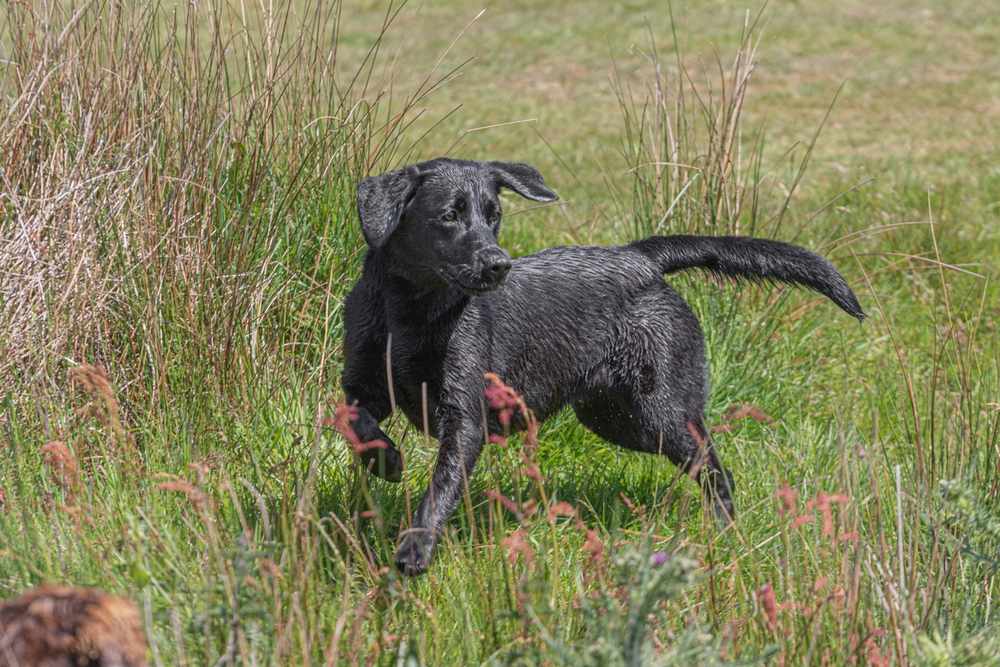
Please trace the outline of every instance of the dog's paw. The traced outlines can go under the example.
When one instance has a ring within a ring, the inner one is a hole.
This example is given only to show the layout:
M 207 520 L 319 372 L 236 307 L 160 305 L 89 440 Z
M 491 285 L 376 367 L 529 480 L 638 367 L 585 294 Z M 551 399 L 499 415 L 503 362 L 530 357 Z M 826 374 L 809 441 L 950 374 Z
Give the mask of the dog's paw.
M 383 448 L 373 448 L 361 454 L 361 461 L 366 470 L 380 478 L 390 482 L 401 482 L 403 467 L 402 456 L 398 449 L 389 444 Z
M 409 576 L 416 576 L 426 571 L 430 563 L 435 545 L 436 540 L 431 531 L 426 529 L 411 529 L 402 537 L 395 556 L 396 567 L 403 574 Z

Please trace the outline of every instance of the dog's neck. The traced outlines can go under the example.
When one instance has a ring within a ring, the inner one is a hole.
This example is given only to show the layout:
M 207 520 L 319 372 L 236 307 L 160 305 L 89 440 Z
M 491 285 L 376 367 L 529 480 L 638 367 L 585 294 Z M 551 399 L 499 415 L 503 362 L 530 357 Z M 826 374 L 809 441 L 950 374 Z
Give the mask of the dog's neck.
M 441 326 L 453 326 L 456 319 L 468 303 L 470 297 L 457 287 L 445 284 L 431 286 L 415 283 L 405 276 L 390 270 L 387 257 L 381 252 L 369 250 L 364 267 L 365 277 L 376 285 L 386 305 L 386 313 L 393 323 L 409 327 L 413 326 L 424 328 L 430 324 Z

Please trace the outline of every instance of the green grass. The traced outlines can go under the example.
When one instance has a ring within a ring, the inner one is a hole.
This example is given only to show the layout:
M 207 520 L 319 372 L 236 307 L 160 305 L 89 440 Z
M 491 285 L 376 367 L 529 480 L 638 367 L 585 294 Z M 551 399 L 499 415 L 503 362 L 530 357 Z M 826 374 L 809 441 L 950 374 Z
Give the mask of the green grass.
M 382 35 L 385 6 L 374 2 L 340 5 L 301 0 L 291 12 L 187 5 L 123 11 L 97 2 L 64 32 L 75 10 L 57 2 L 51 13 L 11 4 L 0 27 L 0 89 L 8 110 L 0 119 L 0 583 L 3 598 L 45 581 L 98 586 L 133 598 L 144 611 L 153 664 L 749 664 L 996 664 L 1000 504 L 1000 347 L 997 343 L 1000 174 L 996 164 L 998 18 L 983 5 L 962 2 L 946 11 L 894 3 L 801 3 L 767 7 L 745 43 L 745 9 L 714 1 L 668 9 L 656 3 L 510 3 L 490 8 L 462 33 L 482 7 L 467 1 L 405 5 Z M 666 462 L 605 445 L 564 411 L 541 427 L 537 442 L 488 447 L 429 573 L 404 580 L 389 568 L 395 537 L 425 487 L 437 448 L 396 415 L 387 427 L 407 455 L 404 483 L 390 486 L 359 473 L 339 436 L 324 424 L 339 399 L 343 296 L 358 274 L 363 245 L 352 204 L 356 179 L 399 163 L 446 152 L 466 157 L 531 161 L 562 196 L 559 206 L 535 208 L 510 200 L 501 241 L 517 255 L 560 243 L 618 243 L 651 231 L 745 232 L 794 241 L 824 252 L 842 269 L 871 317 L 860 327 L 817 296 L 789 290 L 718 286 L 699 274 L 672 279 L 704 322 L 711 364 L 710 424 L 720 424 L 727 407 L 751 402 L 775 420 L 739 422 L 714 437 L 736 480 L 737 526 L 721 533 L 705 512 L 696 488 Z M 758 44 L 747 95 L 733 95 L 734 57 Z M 740 109 L 739 142 L 721 148 L 718 118 Z M 69 447 L 74 469 L 55 466 L 42 447 L 55 440 Z M 79 381 L 90 363 L 105 366 L 114 390 Z M 653 43 L 661 61 L 663 105 L 651 104 Z M 672 149 L 686 167 L 651 177 Z M 791 488 L 799 495 L 791 513 L 780 504 Z M 738 147 L 742 161 L 730 172 L 722 166 Z M 655 567 L 650 554 L 673 556 Z

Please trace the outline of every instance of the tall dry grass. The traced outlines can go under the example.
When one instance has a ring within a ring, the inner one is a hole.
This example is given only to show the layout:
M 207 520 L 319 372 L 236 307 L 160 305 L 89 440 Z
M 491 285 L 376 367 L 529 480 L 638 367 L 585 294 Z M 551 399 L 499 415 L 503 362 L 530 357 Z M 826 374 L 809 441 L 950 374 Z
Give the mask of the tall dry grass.
M 65 366 L 84 361 L 102 363 L 131 394 L 160 395 L 173 368 L 198 366 L 206 377 L 248 380 L 276 358 L 325 363 L 333 349 L 334 310 L 357 243 L 351 229 L 353 185 L 359 176 L 392 163 L 415 101 L 439 80 L 431 79 L 411 98 L 397 99 L 369 86 L 380 37 L 373 34 L 370 54 L 354 72 L 340 72 L 337 48 L 342 5 L 319 0 L 296 3 L 77 3 L 7 3 L 0 35 L 4 61 L 0 81 L 4 105 L 0 133 L 0 393 L 33 386 L 38 392 L 64 376 Z M 386 27 L 397 10 L 390 7 Z

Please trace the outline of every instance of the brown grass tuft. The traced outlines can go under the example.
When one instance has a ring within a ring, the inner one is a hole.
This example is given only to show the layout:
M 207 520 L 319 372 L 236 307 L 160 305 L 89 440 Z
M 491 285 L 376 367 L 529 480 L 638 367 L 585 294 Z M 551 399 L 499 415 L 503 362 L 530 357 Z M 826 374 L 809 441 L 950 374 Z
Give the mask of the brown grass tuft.
M 714 425 L 711 429 L 712 432 L 731 432 L 736 426 L 734 422 L 741 420 L 749 419 L 761 423 L 769 424 L 775 421 L 772 417 L 758 407 L 751 404 L 741 404 L 730 406 L 723 414 L 721 424 Z
M 179 493 L 183 495 L 197 508 L 202 509 L 206 507 L 209 501 L 207 494 L 191 483 L 180 479 L 174 479 L 156 484 L 156 488 L 165 491 Z
M 139 611 L 131 601 L 93 589 L 56 586 L 44 586 L 27 592 L 15 599 L 0 604 L 0 667 L 69 667 L 73 665 L 89 665 L 95 667 L 145 667 L 147 646 Z
M 121 407 L 106 369 L 100 365 L 82 364 L 69 370 L 69 380 L 71 386 L 77 387 L 90 397 L 90 401 L 77 409 L 77 415 L 84 417 L 93 418 L 110 431 L 114 443 L 119 447 L 126 445 L 131 446 L 135 444 L 123 424 Z
M 43 456 L 43 460 L 70 501 L 76 496 L 80 486 L 79 467 L 76 457 L 66 444 L 61 441 L 51 441 L 42 446 L 41 451 Z

